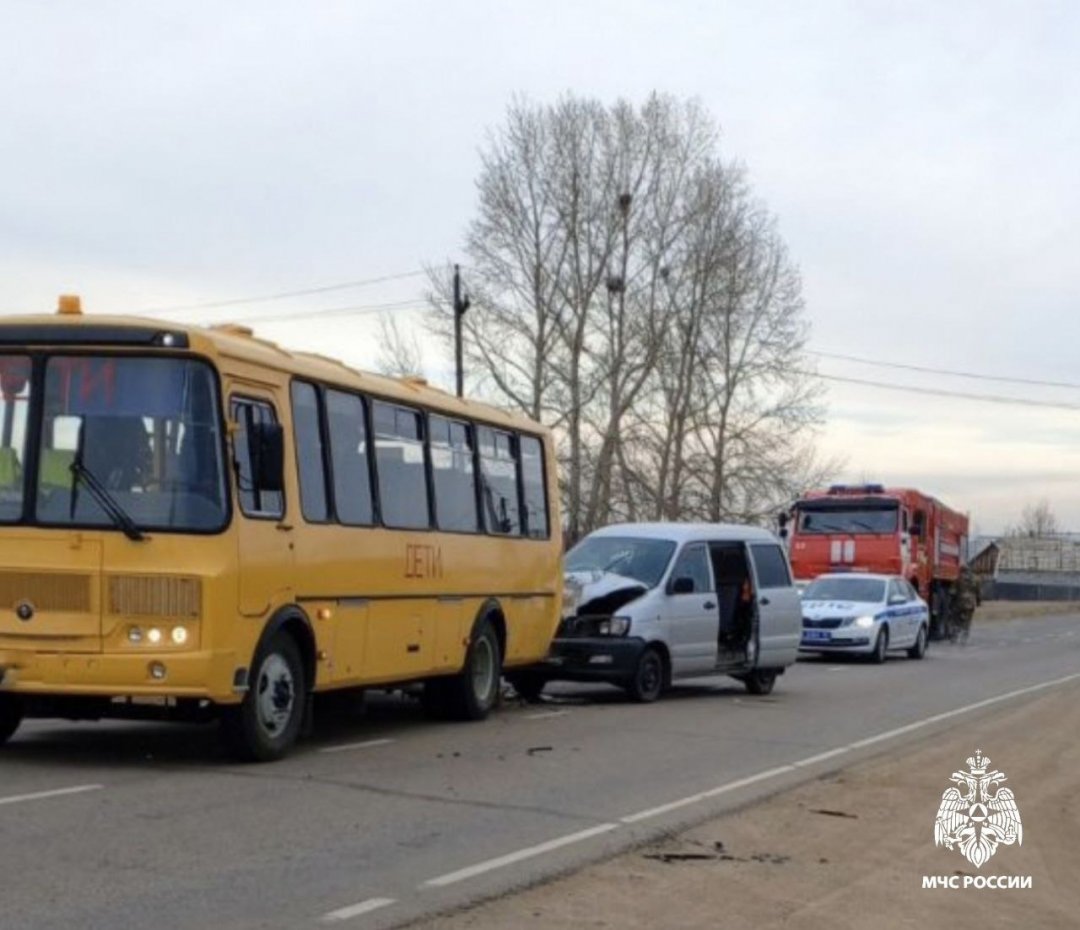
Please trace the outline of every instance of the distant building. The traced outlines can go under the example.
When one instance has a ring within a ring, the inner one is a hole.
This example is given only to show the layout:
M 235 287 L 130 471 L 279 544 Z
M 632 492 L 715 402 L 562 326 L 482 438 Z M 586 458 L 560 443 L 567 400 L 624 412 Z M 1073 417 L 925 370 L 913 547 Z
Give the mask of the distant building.
M 1080 600 L 1080 540 L 1070 536 L 1048 538 L 1016 537 L 1001 537 L 985 543 L 969 560 L 973 570 L 981 580 L 984 596 L 989 599 L 1014 600 Z

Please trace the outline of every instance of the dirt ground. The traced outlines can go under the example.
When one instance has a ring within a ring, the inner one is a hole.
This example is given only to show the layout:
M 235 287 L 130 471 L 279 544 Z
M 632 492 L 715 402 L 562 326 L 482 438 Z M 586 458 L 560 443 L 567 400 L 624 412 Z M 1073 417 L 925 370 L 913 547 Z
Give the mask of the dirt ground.
M 500 930 L 504 928 L 659 930 L 686 928 L 837 930 L 844 928 L 1080 928 L 1080 739 L 1080 687 L 1070 683 L 1027 702 L 966 719 L 944 732 L 784 793 L 671 838 L 590 867 L 565 878 L 418 925 L 426 930 Z M 949 778 L 978 747 L 1007 775 L 1023 820 L 1023 846 L 1003 846 L 979 871 L 957 852 L 934 847 L 933 824 L 942 793 L 950 785 Z M 922 875 L 1032 875 L 1032 889 L 922 889 Z
M 981 620 L 994 621 L 1053 615 L 1080 614 L 1080 603 L 1072 601 L 984 601 L 976 610 L 973 620 L 977 623 Z

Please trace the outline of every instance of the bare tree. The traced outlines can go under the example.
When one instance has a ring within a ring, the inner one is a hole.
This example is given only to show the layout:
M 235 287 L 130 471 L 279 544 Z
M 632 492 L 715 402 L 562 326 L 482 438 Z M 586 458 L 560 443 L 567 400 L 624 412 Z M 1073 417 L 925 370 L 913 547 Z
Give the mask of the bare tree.
M 406 334 L 399 325 L 396 317 L 384 314 L 379 317 L 380 338 L 377 366 L 380 373 L 398 377 L 423 376 L 423 354 L 417 338 L 414 332 Z
M 470 386 L 553 426 L 558 437 L 567 530 L 571 540 L 609 521 L 624 518 L 757 518 L 799 489 L 793 486 L 820 467 L 812 457 L 811 431 L 820 418 L 816 386 L 802 353 L 806 335 L 800 280 L 767 210 L 752 198 L 742 169 L 718 159 L 716 126 L 698 104 L 655 94 L 639 107 L 567 97 L 548 107 L 513 101 L 504 127 L 490 136 L 482 154 L 478 212 L 466 236 L 472 306 L 464 321 Z M 449 337 L 446 314 L 432 313 L 431 328 Z M 433 288 L 444 295 L 442 274 L 435 274 Z
M 1051 508 L 1049 501 L 1044 498 L 1036 502 L 1030 503 L 1023 508 L 1019 523 L 1009 528 L 1005 533 L 1010 536 L 1024 536 L 1034 538 L 1052 537 L 1060 532 L 1057 519 Z

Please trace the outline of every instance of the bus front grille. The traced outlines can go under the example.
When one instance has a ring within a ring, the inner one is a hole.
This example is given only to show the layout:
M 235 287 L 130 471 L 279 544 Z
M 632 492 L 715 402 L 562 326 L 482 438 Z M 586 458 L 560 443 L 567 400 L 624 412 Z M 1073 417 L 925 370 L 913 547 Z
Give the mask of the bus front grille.
M 12 608 L 21 603 L 28 603 L 38 610 L 74 613 L 88 613 L 92 610 L 91 576 L 84 574 L 53 572 L 8 571 L 0 571 L 0 605 Z
M 107 612 L 111 615 L 147 617 L 195 618 L 200 616 L 201 596 L 201 581 L 197 578 L 169 576 L 112 575 L 107 578 Z

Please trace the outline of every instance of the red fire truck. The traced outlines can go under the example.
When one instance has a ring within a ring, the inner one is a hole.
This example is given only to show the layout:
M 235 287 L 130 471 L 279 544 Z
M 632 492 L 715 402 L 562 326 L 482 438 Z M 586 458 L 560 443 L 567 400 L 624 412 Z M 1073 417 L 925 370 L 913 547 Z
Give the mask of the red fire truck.
M 805 583 L 826 572 L 851 571 L 903 574 L 930 605 L 932 636 L 942 636 L 949 594 L 959 572 L 969 529 L 968 517 L 945 506 L 936 499 L 913 489 L 887 488 L 879 484 L 838 485 L 805 493 L 781 519 L 781 534 L 787 538 L 791 564 L 797 582 Z

